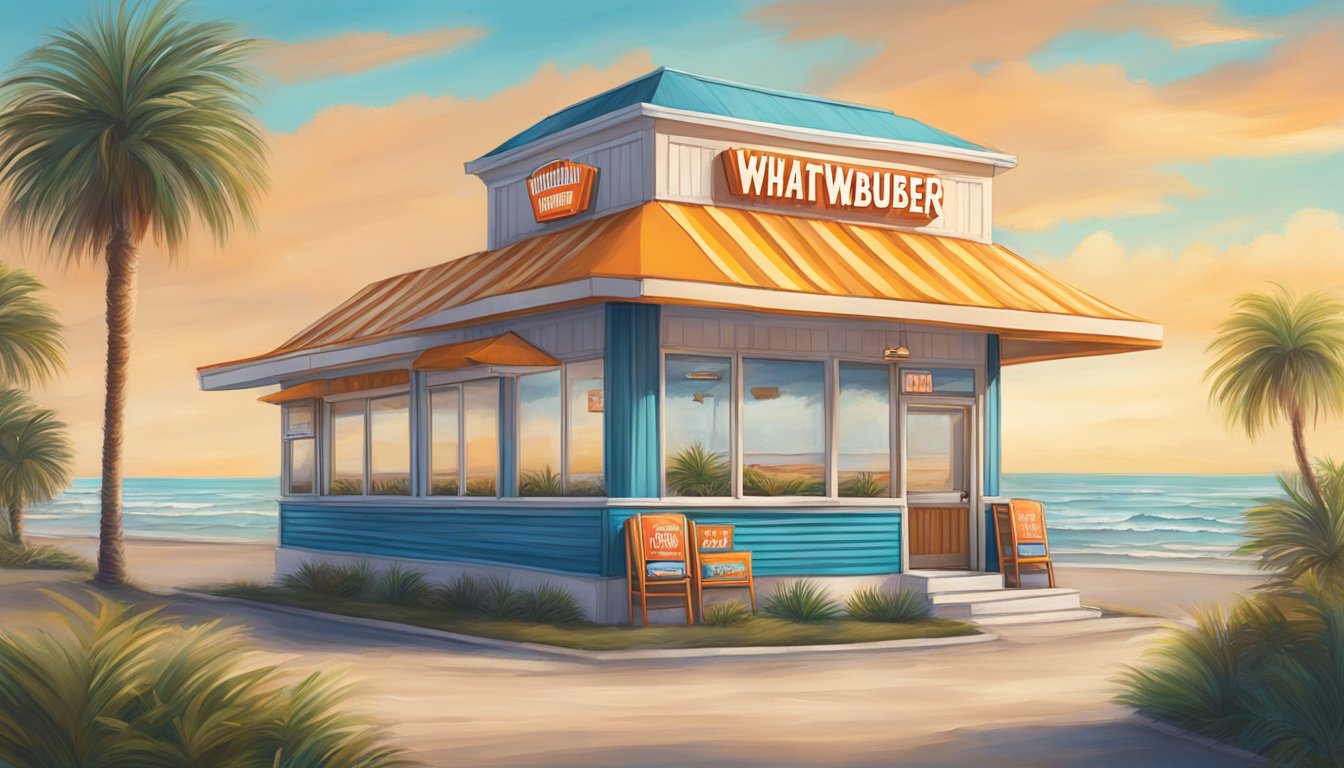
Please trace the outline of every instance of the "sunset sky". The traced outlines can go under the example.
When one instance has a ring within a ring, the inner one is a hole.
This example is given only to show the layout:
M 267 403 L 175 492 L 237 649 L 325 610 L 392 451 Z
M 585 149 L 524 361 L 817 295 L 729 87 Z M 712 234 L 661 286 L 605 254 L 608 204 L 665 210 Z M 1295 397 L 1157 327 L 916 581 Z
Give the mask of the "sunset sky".
M 1238 292 L 1275 280 L 1300 289 L 1344 287 L 1344 3 L 1283 0 L 1203 2 L 932 0 L 851 2 L 403 2 L 215 0 L 193 3 L 198 15 L 230 19 L 260 40 L 266 85 L 258 94 L 258 114 L 271 135 L 271 186 L 254 229 L 221 247 L 196 236 L 176 267 L 151 245 L 143 254 L 128 417 L 127 474 L 135 476 L 275 475 L 278 464 L 278 412 L 251 392 L 197 392 L 195 366 L 268 351 L 372 279 L 444 261 L 481 248 L 485 240 L 485 188 L 461 166 L 552 111 L 663 65 L 718 77 L 879 105 L 1019 156 L 1019 166 L 995 181 L 995 239 L 1067 280 L 1166 327 L 1166 348 L 1156 352 L 1029 365 L 1005 372 L 1005 464 L 1008 471 L 1271 472 L 1291 463 L 1287 434 L 1273 431 L 1252 445 L 1207 405 L 1204 346 Z M 38 271 L 68 327 L 69 371 L 38 398 L 68 420 L 79 451 L 77 475 L 97 474 L 102 398 L 102 269 L 63 270 L 12 240 L 0 240 L 0 259 Z M 47 32 L 87 13 L 85 0 L 7 1 L 0 30 L 0 67 L 8 67 Z M 1344 458 L 1344 419 L 1324 423 L 1308 437 L 1312 450 Z

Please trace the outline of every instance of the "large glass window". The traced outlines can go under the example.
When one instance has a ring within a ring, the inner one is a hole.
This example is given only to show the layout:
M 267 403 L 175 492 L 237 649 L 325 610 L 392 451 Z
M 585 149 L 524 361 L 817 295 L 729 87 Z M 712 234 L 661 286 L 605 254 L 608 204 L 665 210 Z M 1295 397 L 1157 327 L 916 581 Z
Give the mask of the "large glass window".
M 496 496 L 498 492 L 499 436 L 499 381 L 495 379 L 468 382 L 462 385 L 465 455 L 465 491 L 468 496 Z
M 891 491 L 891 397 L 890 366 L 844 362 L 839 364 L 839 389 L 837 422 L 839 495 L 846 497 L 876 497 L 889 496 Z
M 459 386 L 430 390 L 430 494 L 440 496 L 460 495 L 460 423 L 461 392 Z
M 783 360 L 743 359 L 742 463 L 742 493 L 751 496 L 818 496 L 826 494 L 826 458 L 825 367 L 822 362 Z
M 285 477 L 284 492 L 289 495 L 315 494 L 316 470 L 316 447 L 316 401 L 301 402 L 283 406 L 283 441 Z
M 568 461 L 567 494 L 577 496 L 602 496 L 606 494 L 603 474 L 604 448 L 604 368 L 602 359 L 598 359 L 567 365 L 568 391 Z
M 370 455 L 370 466 L 369 493 L 376 495 L 411 495 L 410 476 L 410 438 L 409 399 L 406 394 L 390 397 L 375 398 L 369 401 Z
M 561 442 L 562 438 L 561 371 L 557 370 L 523 376 L 518 379 L 518 463 L 519 469 L 518 492 L 519 496 L 563 496 L 561 476 Z
M 365 400 L 348 400 L 331 403 L 331 473 L 328 491 L 329 495 L 364 495 L 365 433 Z
M 906 479 L 908 493 L 935 492 L 965 492 L 969 488 L 966 467 L 966 443 L 967 439 L 966 408 L 909 407 L 905 427 L 907 436 Z
M 733 411 L 732 365 L 729 358 L 677 355 L 668 355 L 665 360 L 664 406 L 665 450 L 664 462 L 666 493 L 670 496 L 732 496 L 730 445 L 731 441 L 730 425 Z

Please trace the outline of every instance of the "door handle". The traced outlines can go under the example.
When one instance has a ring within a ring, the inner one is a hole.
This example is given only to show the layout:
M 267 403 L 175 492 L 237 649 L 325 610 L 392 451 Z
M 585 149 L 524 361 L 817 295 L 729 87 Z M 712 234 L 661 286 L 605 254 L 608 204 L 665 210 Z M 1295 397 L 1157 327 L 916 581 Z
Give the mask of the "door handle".
M 969 495 L 967 491 L 960 491 L 960 501 L 965 502 L 969 501 Z

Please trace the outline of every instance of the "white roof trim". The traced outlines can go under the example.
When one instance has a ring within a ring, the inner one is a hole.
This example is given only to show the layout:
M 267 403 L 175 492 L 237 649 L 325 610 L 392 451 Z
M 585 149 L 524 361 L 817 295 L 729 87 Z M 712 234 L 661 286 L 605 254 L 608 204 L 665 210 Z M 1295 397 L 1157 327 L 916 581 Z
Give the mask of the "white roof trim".
M 463 164 L 467 172 L 478 175 L 574 140 L 584 135 L 640 117 L 646 117 L 743 131 L 775 137 L 834 146 L 892 151 L 900 153 L 986 163 L 1001 169 L 1011 169 L 1017 165 L 1017 158 L 1013 154 L 983 150 L 972 150 L 929 143 L 873 137 L 833 131 L 795 127 L 664 107 L 646 103 L 638 103 L 606 114 L 496 155 L 481 157 Z
M 1161 342 L 1163 326 L 1150 322 L 1086 317 L 1017 310 L 937 304 L 878 298 L 834 296 L 652 278 L 642 279 L 592 277 L 572 282 L 490 297 L 433 313 L 407 327 L 407 331 L 424 330 L 587 299 L 624 300 L 641 299 L 735 306 L 759 310 L 910 321 L 1005 331 L 1070 334 Z M 198 378 L 202 390 L 224 390 L 264 386 L 320 369 L 357 364 L 377 358 L 408 354 L 435 346 L 439 341 L 434 333 L 425 333 L 303 351 L 199 371 Z

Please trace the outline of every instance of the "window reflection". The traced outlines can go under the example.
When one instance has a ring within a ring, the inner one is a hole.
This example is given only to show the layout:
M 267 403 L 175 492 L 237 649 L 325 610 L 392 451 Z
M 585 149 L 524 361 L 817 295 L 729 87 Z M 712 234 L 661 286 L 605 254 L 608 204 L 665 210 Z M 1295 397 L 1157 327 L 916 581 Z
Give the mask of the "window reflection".
M 365 439 L 365 400 L 350 400 L 331 404 L 332 439 L 331 452 L 331 477 L 328 491 L 330 495 L 363 495 Z
M 891 487 L 891 437 L 890 366 L 841 362 L 839 370 L 839 394 L 837 422 L 839 495 L 847 497 L 866 497 L 889 496 Z
M 954 492 L 967 490 L 965 410 L 959 409 L 911 408 L 907 412 L 906 427 L 907 437 L 906 478 L 907 492 Z
M 466 382 L 463 389 L 465 440 L 466 496 L 497 496 L 498 461 L 499 457 L 498 427 L 499 417 L 499 388 L 498 379 Z
M 459 458 L 459 411 L 461 400 L 459 387 L 430 390 L 430 495 L 460 495 Z
M 407 395 L 370 399 L 370 493 L 376 495 L 411 495 L 409 453 L 410 443 L 409 400 Z
M 287 440 L 288 456 L 289 478 L 287 494 L 314 494 L 315 470 L 315 440 L 311 438 Z
M 604 380 L 603 361 L 598 359 L 570 364 L 567 368 L 569 387 L 568 419 L 569 425 L 567 494 L 574 496 L 602 496 L 606 494 L 603 478 L 604 436 Z
M 730 421 L 733 409 L 732 397 L 731 364 L 729 358 L 676 355 L 668 355 L 665 360 L 665 398 L 664 407 L 665 443 L 665 482 L 668 496 L 728 496 L 732 494 L 730 453 Z
M 519 496 L 562 496 L 561 475 L 561 371 L 557 370 L 523 376 L 518 379 L 518 461 L 519 469 L 518 492 Z
M 826 494 L 825 368 L 822 362 L 807 361 L 743 359 L 742 462 L 742 494 L 754 496 L 818 496 Z

